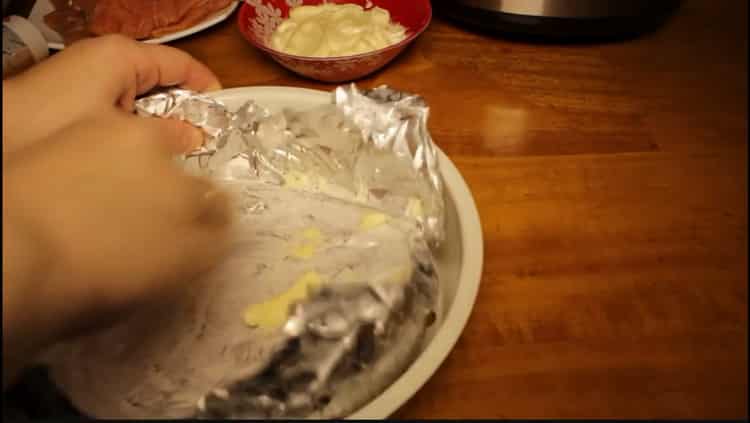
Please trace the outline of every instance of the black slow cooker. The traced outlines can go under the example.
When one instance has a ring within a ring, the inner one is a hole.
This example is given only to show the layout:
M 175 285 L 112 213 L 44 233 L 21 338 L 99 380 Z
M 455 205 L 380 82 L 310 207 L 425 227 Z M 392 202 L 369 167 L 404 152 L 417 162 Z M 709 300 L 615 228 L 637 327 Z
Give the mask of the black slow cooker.
M 458 21 L 468 26 L 504 35 L 523 36 L 554 40 L 578 40 L 625 37 L 636 36 L 657 28 L 679 7 L 680 0 L 434 0 L 435 10 L 444 17 Z

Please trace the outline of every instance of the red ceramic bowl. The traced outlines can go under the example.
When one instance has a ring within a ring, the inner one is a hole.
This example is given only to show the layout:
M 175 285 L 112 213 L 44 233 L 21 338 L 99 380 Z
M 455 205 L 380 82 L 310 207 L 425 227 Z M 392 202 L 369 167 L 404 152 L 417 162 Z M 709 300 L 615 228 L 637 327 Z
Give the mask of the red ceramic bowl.
M 317 5 L 325 2 L 325 0 L 246 0 L 239 11 L 238 24 L 243 35 L 251 44 L 267 53 L 276 61 L 290 70 L 304 76 L 324 82 L 340 82 L 356 80 L 381 68 L 390 62 L 423 32 L 431 22 L 432 12 L 430 0 L 328 0 L 327 3 L 352 3 L 368 8 L 375 6 L 388 10 L 393 20 L 406 28 L 407 38 L 397 44 L 376 51 L 352 56 L 332 57 L 323 58 L 291 55 L 281 52 L 270 47 L 270 39 L 275 29 L 284 19 L 288 18 L 290 8 L 300 5 Z

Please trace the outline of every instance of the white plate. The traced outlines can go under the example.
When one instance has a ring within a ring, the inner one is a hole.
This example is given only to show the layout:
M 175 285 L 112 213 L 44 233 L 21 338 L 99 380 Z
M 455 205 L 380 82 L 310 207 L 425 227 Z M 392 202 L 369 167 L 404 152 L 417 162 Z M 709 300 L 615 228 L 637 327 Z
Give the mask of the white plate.
M 419 357 L 401 377 L 379 396 L 348 418 L 350 419 L 386 419 L 417 392 L 439 367 L 457 341 L 473 308 L 481 278 L 483 259 L 483 239 L 479 217 L 474 200 L 464 180 L 452 162 L 442 151 L 438 150 L 440 165 L 446 188 L 446 242 L 437 254 L 437 266 L 443 288 L 446 312 L 442 324 Z M 234 110 L 250 99 L 272 110 L 287 108 L 301 110 L 329 103 L 331 98 L 329 92 L 287 87 L 248 87 L 229 89 L 211 94 Z
M 162 44 L 192 35 L 206 29 L 223 21 L 229 17 L 239 4 L 239 1 L 234 1 L 224 9 L 208 18 L 202 22 L 184 30 L 168 34 L 162 37 L 143 40 L 144 43 Z M 39 0 L 35 2 L 28 19 L 40 30 L 47 40 L 49 48 L 55 50 L 63 50 L 64 46 L 62 38 L 59 34 L 48 27 L 44 21 L 44 16 L 54 11 L 54 7 L 49 0 Z

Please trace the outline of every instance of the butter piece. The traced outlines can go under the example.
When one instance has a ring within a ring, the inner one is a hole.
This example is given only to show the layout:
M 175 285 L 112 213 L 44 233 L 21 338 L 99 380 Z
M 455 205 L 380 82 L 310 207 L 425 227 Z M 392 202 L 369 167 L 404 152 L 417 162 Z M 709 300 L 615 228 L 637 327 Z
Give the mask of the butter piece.
M 309 176 L 301 172 L 292 170 L 284 175 L 285 185 L 290 188 L 302 190 L 310 187 L 311 183 Z
M 371 213 L 364 216 L 361 221 L 360 226 L 361 230 L 369 230 L 379 226 L 387 222 L 388 218 L 385 214 L 379 213 Z
M 309 259 L 313 257 L 316 251 L 315 245 L 309 244 L 303 244 L 294 248 L 292 252 L 292 256 L 302 259 Z
M 302 235 L 307 240 L 314 243 L 320 244 L 323 240 L 323 236 L 321 232 L 318 228 L 312 227 L 305 230 Z
M 306 299 L 310 291 L 322 285 L 322 278 L 316 271 L 310 271 L 301 276 L 289 289 L 278 296 L 268 301 L 252 305 L 247 308 L 244 313 L 244 322 L 249 326 L 255 328 L 270 329 L 274 329 L 282 326 L 288 317 L 289 309 L 292 303 Z
M 321 231 L 318 228 L 312 227 L 305 230 L 301 233 L 301 237 L 304 241 L 300 244 L 298 244 L 292 249 L 291 256 L 301 259 L 309 259 L 314 256 L 318 247 L 324 242 L 324 237 Z
M 418 219 L 424 216 L 422 200 L 417 198 L 411 197 L 408 201 L 406 208 L 406 215 L 410 217 Z

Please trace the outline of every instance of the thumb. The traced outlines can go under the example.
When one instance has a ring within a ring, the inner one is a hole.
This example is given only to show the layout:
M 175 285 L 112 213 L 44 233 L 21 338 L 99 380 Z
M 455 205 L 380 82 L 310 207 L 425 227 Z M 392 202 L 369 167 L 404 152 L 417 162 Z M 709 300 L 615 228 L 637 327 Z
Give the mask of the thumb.
M 192 274 L 200 274 L 210 270 L 222 259 L 230 248 L 231 240 L 231 229 L 234 221 L 232 213 L 232 201 L 228 193 L 220 190 L 207 180 L 191 176 L 185 176 L 186 179 L 191 181 L 194 193 L 191 210 L 187 220 L 180 227 L 178 238 L 180 243 L 178 263 L 174 268 L 186 271 L 189 275 L 182 275 L 181 280 Z
M 171 154 L 182 154 L 187 153 L 196 149 L 203 145 L 204 141 L 204 134 L 202 130 L 188 123 L 175 119 L 168 118 L 142 117 L 136 117 L 139 119 L 149 119 L 154 128 L 158 133 L 159 143 Z
M 178 262 L 171 268 L 174 273 L 168 280 L 179 286 L 188 281 L 195 280 L 220 265 L 227 257 L 232 244 L 230 225 L 202 224 L 204 225 L 194 225 L 185 229 L 179 236 L 180 244 Z

